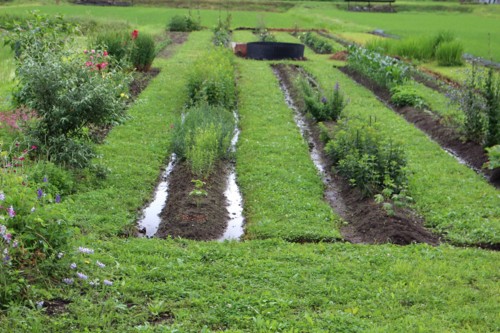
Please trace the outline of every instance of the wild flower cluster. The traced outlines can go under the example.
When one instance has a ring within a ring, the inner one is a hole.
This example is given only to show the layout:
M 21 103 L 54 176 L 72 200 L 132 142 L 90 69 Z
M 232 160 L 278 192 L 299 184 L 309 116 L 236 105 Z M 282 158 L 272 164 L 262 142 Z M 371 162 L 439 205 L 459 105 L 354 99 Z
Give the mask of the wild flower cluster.
M 12 111 L 2 111 L 0 114 L 0 128 L 5 128 L 11 131 L 15 132 L 21 130 L 22 127 L 27 125 L 28 122 L 36 117 L 36 112 L 22 108 L 17 109 Z
M 107 58 L 109 53 L 105 50 L 97 50 L 93 49 L 91 50 L 84 50 L 84 54 L 88 56 L 88 60 L 85 62 L 85 66 L 91 69 L 100 71 L 105 69 L 108 65 Z
M 75 255 L 70 258 L 74 261 L 69 264 L 66 271 L 67 275 L 61 281 L 67 285 L 75 285 L 96 287 L 101 285 L 104 286 L 112 286 L 113 282 L 110 277 L 111 273 L 106 270 L 107 265 L 97 260 L 92 260 L 91 258 L 94 253 L 93 249 L 79 246 Z

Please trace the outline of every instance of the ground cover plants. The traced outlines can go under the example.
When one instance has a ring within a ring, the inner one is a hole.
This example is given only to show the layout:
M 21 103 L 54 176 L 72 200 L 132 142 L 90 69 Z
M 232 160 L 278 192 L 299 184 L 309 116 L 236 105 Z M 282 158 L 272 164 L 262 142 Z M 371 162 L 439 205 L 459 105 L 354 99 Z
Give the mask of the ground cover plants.
M 140 208 L 149 200 L 162 168 L 172 152 L 173 132 L 187 101 L 189 77 L 201 52 L 211 47 L 214 32 L 206 30 L 191 33 L 183 45 L 169 45 L 168 58 L 156 58 L 153 64 L 160 72 L 136 99 L 129 98 L 128 118 L 110 130 L 103 143 L 95 146 L 95 153 L 103 157 L 93 161 L 109 172 L 102 180 L 84 170 L 76 180 L 69 171 L 51 163 L 35 159 L 31 146 L 12 146 L 3 139 L 2 152 L 8 151 L 28 181 L 26 186 L 12 174 L 0 169 L 1 184 L 16 182 L 16 186 L 0 186 L 5 198 L 0 203 L 1 224 L 9 226 L 0 229 L 0 279 L 6 277 L 3 262 L 6 248 L 13 265 L 18 265 L 18 256 L 32 240 L 11 228 L 10 203 L 21 222 L 33 222 L 36 230 L 61 240 L 61 259 L 57 249 L 38 244 L 39 252 L 24 252 L 21 279 L 11 270 L 9 288 L 0 289 L 12 301 L 0 311 L 0 331 L 27 332 L 99 331 L 114 332 L 214 332 L 218 331 L 255 332 L 339 331 L 346 332 L 426 331 L 497 332 L 498 252 L 476 248 L 460 248 L 446 243 L 436 246 L 413 244 L 408 246 L 351 244 L 342 242 L 339 231 L 342 221 L 324 201 L 324 186 L 309 157 L 309 145 L 301 136 L 269 63 L 236 59 L 240 137 L 234 157 L 240 186 L 244 197 L 247 228 L 244 242 L 201 242 L 178 238 L 150 239 L 133 237 Z M 498 243 L 498 191 L 380 103 L 371 92 L 357 85 L 348 77 L 333 68 L 328 56 L 308 52 L 308 61 L 295 62 L 313 75 L 319 86 L 332 90 L 337 81 L 349 102 L 341 113 L 348 118 L 358 118 L 366 123 L 375 113 L 382 135 L 400 140 L 406 152 L 409 187 L 418 213 L 424 216 L 429 227 L 453 244 L 488 247 Z M 172 15 L 186 13 L 179 9 L 134 7 L 130 8 L 61 5 L 37 6 L 48 13 L 59 11 L 81 16 L 83 10 L 97 20 L 119 19 L 132 25 L 123 30 L 153 33 L 156 40 L 164 36 L 165 24 Z M 308 8 L 297 5 L 288 13 L 266 13 L 266 22 L 270 28 L 319 25 L 338 26 L 336 22 L 318 13 L 318 7 L 326 13 L 340 12 L 329 4 L 309 3 Z M 256 17 L 248 12 L 234 12 L 232 26 L 253 26 Z M 200 207 L 204 204 L 208 184 L 189 178 L 189 191 L 199 190 Z M 201 11 L 203 24 L 208 27 L 216 25 L 220 11 Z M 2 7 L 8 12 L 20 12 L 33 5 L 14 6 Z M 50 227 L 73 233 L 68 239 Z M 30 260 L 24 261 L 28 253 L 38 264 L 29 269 Z M 294 40 L 289 34 L 276 34 L 280 40 Z M 80 45 L 82 58 L 88 45 L 85 38 Z M 55 260 L 42 260 L 40 253 L 49 253 Z M 496 148 L 491 148 L 494 164 Z M 41 216 L 43 224 L 32 220 Z M 195 207 L 198 198 L 191 196 Z
M 316 53 L 323 54 L 333 53 L 334 49 L 331 43 L 327 41 L 327 40 L 316 35 L 312 32 L 306 32 L 298 34 L 298 36 L 299 40 L 306 45 L 312 48 Z

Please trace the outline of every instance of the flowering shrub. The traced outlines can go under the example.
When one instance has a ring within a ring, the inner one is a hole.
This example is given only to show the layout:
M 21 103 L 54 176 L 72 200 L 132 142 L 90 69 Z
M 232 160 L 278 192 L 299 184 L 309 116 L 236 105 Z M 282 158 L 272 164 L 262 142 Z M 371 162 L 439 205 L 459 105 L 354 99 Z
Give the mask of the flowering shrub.
M 349 55 L 347 61 L 347 65 L 354 70 L 362 74 L 376 82 L 379 85 L 390 89 L 395 86 L 405 83 L 410 77 L 410 72 L 409 67 L 402 62 L 393 58 L 379 54 L 379 53 L 355 46 L 351 46 L 349 49 Z
M 86 126 L 100 126 L 113 124 L 119 122 L 123 119 L 126 105 L 120 94 L 127 91 L 130 79 L 129 75 L 115 69 L 108 69 L 104 50 L 85 54 L 62 52 L 48 52 L 36 57 L 26 56 L 18 65 L 17 71 L 19 83 L 15 96 L 17 103 L 35 110 L 39 117 L 30 127 L 27 132 L 31 142 L 40 147 L 39 152 L 55 163 L 75 168 L 82 168 L 88 166 L 94 154 L 85 130 Z

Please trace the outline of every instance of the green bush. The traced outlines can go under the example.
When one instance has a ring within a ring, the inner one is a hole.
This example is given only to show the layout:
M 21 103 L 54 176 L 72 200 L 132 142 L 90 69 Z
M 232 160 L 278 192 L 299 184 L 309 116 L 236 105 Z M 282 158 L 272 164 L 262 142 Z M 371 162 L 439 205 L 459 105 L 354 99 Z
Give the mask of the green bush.
M 228 14 L 225 21 L 222 21 L 219 17 L 218 24 L 214 27 L 213 31 L 214 33 L 213 40 L 213 44 L 216 46 L 221 46 L 228 47 L 230 42 L 231 42 L 231 33 L 230 29 L 231 23 L 231 15 Z
M 200 103 L 205 103 L 214 106 L 221 106 L 227 109 L 231 109 L 235 106 L 236 96 L 235 77 L 234 70 L 233 55 L 228 49 L 218 48 L 209 51 L 200 56 L 199 60 L 195 62 L 188 76 L 188 80 L 187 87 L 189 100 L 187 104 L 191 106 Z
M 315 120 L 320 121 L 332 120 L 335 121 L 339 119 L 343 110 L 347 104 L 347 103 L 343 94 L 340 90 L 339 84 L 337 82 L 333 89 L 328 93 L 324 94 L 311 86 L 308 80 L 301 76 L 297 79 L 297 86 L 298 86 L 305 105 L 305 112 L 309 113 Z
M 391 102 L 395 105 L 399 107 L 408 106 L 412 106 L 421 109 L 428 107 L 427 104 L 423 98 L 412 85 L 402 85 L 393 87 L 390 91 L 391 93 Z
M 381 193 L 386 188 L 390 189 L 392 193 L 397 193 L 406 188 L 407 182 L 407 178 L 405 170 L 406 160 L 404 152 L 401 146 L 390 140 L 384 139 L 373 124 L 363 124 L 353 120 L 345 120 L 340 122 L 334 134 L 334 138 L 325 145 L 325 150 L 328 155 L 333 161 L 335 170 L 343 177 L 349 180 L 351 185 L 360 189 L 361 193 L 366 196 L 371 196 L 377 193 Z
M 463 64 L 462 56 L 464 49 L 463 44 L 458 41 L 450 41 L 448 42 L 444 42 L 440 43 L 437 47 L 435 56 L 439 66 L 459 66 Z
M 40 161 L 34 165 L 27 171 L 30 182 L 32 187 L 36 187 L 42 189 L 44 193 L 48 194 L 54 198 L 58 195 L 63 196 L 74 193 L 76 184 L 73 176 L 71 172 L 52 163 L 47 161 Z
M 171 147 L 174 153 L 181 159 L 186 159 L 191 166 L 193 172 L 201 177 L 208 176 L 212 171 L 217 160 L 227 157 L 229 153 L 229 148 L 234 128 L 234 116 L 228 111 L 220 107 L 216 107 L 205 105 L 200 105 L 187 110 L 185 116 L 174 125 L 174 129 Z
M 64 164 L 70 167 L 82 168 L 88 166 L 93 155 L 89 137 L 85 130 L 86 126 L 93 125 L 98 126 L 109 125 L 119 122 L 123 119 L 126 105 L 124 99 L 119 96 L 128 90 L 129 76 L 117 70 L 107 68 L 107 62 L 103 52 L 99 50 L 86 56 L 72 52 L 47 52 L 35 57 L 25 56 L 22 62 L 18 63 L 17 74 L 19 85 L 15 95 L 17 103 L 25 105 L 32 109 L 36 110 L 38 117 L 31 125 L 27 133 L 33 143 L 39 147 L 38 153 L 59 164 Z
M 485 146 L 489 147 L 500 144 L 500 78 L 494 74 L 494 69 L 489 68 L 481 88 L 485 98 L 485 110 L 487 121 L 487 126 L 485 136 Z
M 143 33 L 139 33 L 133 41 L 133 46 L 131 50 L 130 59 L 135 69 L 142 71 L 148 71 L 150 68 L 156 55 L 156 49 L 154 40 L 152 36 L 148 34 Z
M 200 19 L 196 20 L 194 19 L 190 16 L 184 15 L 185 16 L 179 15 L 174 15 L 170 20 L 167 25 L 167 30 L 170 31 L 176 31 L 185 32 L 196 31 L 201 29 L 201 26 Z
M 488 153 L 489 160 L 487 164 L 487 167 L 492 170 L 496 168 L 500 168 L 500 145 L 497 145 L 486 149 Z

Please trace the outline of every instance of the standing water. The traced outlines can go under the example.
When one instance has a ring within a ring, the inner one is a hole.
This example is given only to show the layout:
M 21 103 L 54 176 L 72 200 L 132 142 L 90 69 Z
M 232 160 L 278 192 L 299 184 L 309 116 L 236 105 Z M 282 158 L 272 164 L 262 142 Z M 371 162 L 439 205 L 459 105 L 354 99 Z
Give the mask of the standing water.
M 236 183 L 236 174 L 234 164 L 230 168 L 227 183 L 227 187 L 224 193 L 226 197 L 228 205 L 227 208 L 229 215 L 228 227 L 221 238 L 219 238 L 220 241 L 229 240 L 239 240 L 244 232 L 243 225 L 244 225 L 242 197 L 237 184 Z M 234 113 L 236 124 L 234 135 L 231 141 L 231 152 L 234 153 L 236 149 L 236 144 L 238 140 L 240 132 L 237 126 L 238 117 L 236 113 Z
M 145 233 L 146 237 L 150 238 L 154 236 L 158 229 L 161 219 L 160 214 L 164 207 L 168 198 L 169 176 L 173 169 L 175 164 L 176 159 L 176 155 L 172 154 L 170 158 L 169 163 L 167 167 L 162 175 L 161 181 L 158 185 L 155 190 L 155 196 L 153 201 L 144 209 L 143 213 L 143 217 L 138 223 L 140 230 L 145 228 Z
M 294 119 L 299 129 L 302 136 L 307 142 L 310 148 L 310 156 L 315 166 L 320 174 L 325 187 L 324 195 L 326 200 L 339 215 L 345 219 L 347 219 L 347 214 L 348 210 L 343 200 L 338 187 L 331 179 L 326 171 L 326 163 L 321 152 L 319 151 L 310 131 L 308 124 L 304 115 L 299 111 L 294 102 L 287 87 L 284 82 L 278 69 L 273 68 L 274 73 L 280 82 L 280 86 L 284 94 L 286 103 L 289 108 L 294 111 Z

